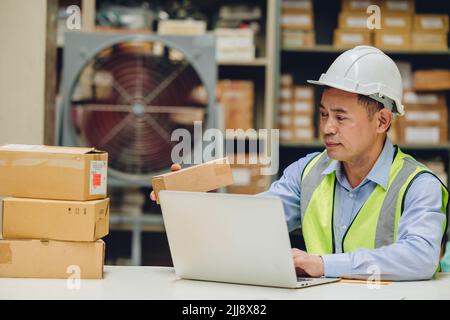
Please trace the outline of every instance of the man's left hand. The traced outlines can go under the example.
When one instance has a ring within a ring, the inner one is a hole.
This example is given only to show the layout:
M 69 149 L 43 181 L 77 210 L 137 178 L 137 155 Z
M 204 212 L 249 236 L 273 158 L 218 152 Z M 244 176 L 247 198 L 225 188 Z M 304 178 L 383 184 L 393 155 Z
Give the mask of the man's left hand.
M 324 275 L 324 266 L 322 258 L 319 256 L 309 254 L 304 251 L 300 250 L 296 248 L 292 248 L 292 254 L 297 275 L 301 276 L 320 277 Z

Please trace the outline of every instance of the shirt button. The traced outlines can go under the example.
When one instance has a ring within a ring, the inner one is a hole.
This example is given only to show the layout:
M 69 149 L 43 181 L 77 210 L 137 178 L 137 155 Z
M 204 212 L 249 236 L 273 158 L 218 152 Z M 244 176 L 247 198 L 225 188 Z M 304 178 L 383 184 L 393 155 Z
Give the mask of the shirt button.
M 354 194 L 353 196 L 353 193 L 349 193 L 349 197 L 352 198 L 353 198 Z
M 346 230 L 347 228 L 346 224 L 345 226 L 344 224 L 342 227 L 343 230 Z

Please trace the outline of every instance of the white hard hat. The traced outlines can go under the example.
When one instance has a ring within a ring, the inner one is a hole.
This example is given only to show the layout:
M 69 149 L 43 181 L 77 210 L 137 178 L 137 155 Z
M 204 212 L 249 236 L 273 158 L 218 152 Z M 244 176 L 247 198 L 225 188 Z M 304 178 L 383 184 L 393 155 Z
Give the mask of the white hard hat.
M 371 46 L 358 46 L 342 53 L 331 65 L 325 74 L 324 72 L 318 81 L 308 80 L 308 83 L 332 87 L 346 91 L 367 96 L 382 103 L 387 108 L 391 110 L 394 114 L 403 115 L 404 109 L 402 102 L 403 91 L 401 75 L 397 66 L 393 60 L 380 50 Z

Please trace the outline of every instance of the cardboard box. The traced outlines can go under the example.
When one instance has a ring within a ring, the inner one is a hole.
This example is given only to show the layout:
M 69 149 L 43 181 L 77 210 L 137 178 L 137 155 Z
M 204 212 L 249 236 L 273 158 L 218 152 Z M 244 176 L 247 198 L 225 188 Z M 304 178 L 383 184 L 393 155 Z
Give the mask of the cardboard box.
M 313 10 L 313 4 L 312 0 L 282 0 L 281 5 L 282 10 L 292 10 L 308 12 L 312 12 Z
M 293 30 L 282 30 L 282 48 L 312 48 L 315 46 L 315 31 Z
M 401 143 L 410 144 L 424 143 L 437 144 L 442 144 L 447 143 L 448 131 L 448 116 L 447 107 L 444 105 L 405 105 L 406 115 L 398 119 L 400 138 Z
M 297 85 L 295 86 L 294 87 L 294 100 L 299 101 L 305 101 L 303 100 L 312 101 L 314 98 L 314 90 L 313 86 L 307 85 Z
M 293 99 L 294 91 L 294 87 L 292 86 L 282 86 L 280 89 L 279 94 L 280 100 L 284 101 L 288 100 L 292 100 Z
M 308 12 L 300 11 L 293 9 L 284 9 L 282 12 L 281 21 L 281 25 L 282 29 L 292 29 L 299 30 L 314 31 L 314 17 L 312 12 Z
M 363 30 L 335 29 L 334 33 L 333 44 L 334 48 L 352 48 L 359 45 L 372 45 L 372 32 L 369 30 Z
M 434 31 L 449 32 L 449 19 L 448 15 L 444 14 L 416 14 L 414 17 L 414 29 L 417 31 Z
M 353 29 L 362 30 L 369 30 L 367 26 L 367 20 L 369 16 L 365 13 L 353 12 L 342 12 L 339 14 L 339 18 L 338 25 L 339 29 L 350 29 L 355 30 Z
M 437 90 L 450 90 L 450 70 L 444 69 L 433 69 L 431 70 L 419 70 L 415 71 L 413 76 L 414 86 L 414 90 L 428 90 L 432 91 Z
M 0 240 L 0 277 L 17 278 L 50 278 L 67 279 L 73 277 L 81 279 L 103 279 L 103 274 L 105 243 L 101 240 L 94 242 L 76 242 L 32 240 Z
M 448 34 L 447 32 L 439 31 L 413 31 L 411 38 L 411 45 L 412 49 L 421 50 L 432 50 L 430 51 L 448 50 L 448 44 L 447 40 Z
M 82 201 L 44 200 L 40 199 L 18 198 L 7 198 L 3 200 L 3 235 L 4 239 L 45 239 L 67 241 L 94 241 L 106 236 L 109 232 L 109 199 Z
M 107 194 L 107 164 L 108 156 L 106 152 L 90 148 L 61 147 L 37 145 L 11 145 L 0 146 L 0 195 L 31 198 L 52 199 L 84 201 L 105 198 Z
M 426 93 L 420 93 L 412 91 L 405 91 L 403 97 L 403 103 L 406 105 L 423 105 L 425 109 L 428 105 L 435 105 L 446 106 L 446 98 L 444 94 Z
M 410 14 L 414 13 L 415 9 L 415 1 L 413 0 L 382 0 L 380 3 L 382 13 L 406 13 Z
M 380 5 L 379 1 L 375 0 L 342 0 L 341 3 L 341 10 L 344 11 L 358 12 L 362 12 L 366 13 L 367 9 L 370 5 Z
M 280 128 L 280 141 L 283 143 L 293 143 L 312 142 L 314 139 L 314 128 L 313 126 L 307 127 L 298 127 L 293 124 L 291 127 L 284 127 Z
M 410 33 L 404 31 L 380 30 L 375 31 L 375 47 L 382 49 L 389 49 L 394 50 L 398 49 L 402 50 L 406 50 L 410 49 Z
M 381 15 L 381 26 L 383 30 L 399 30 L 410 31 L 412 28 L 412 18 L 410 14 L 388 13 Z
M 253 111 L 254 101 L 254 86 L 252 81 L 238 80 L 222 80 L 218 82 L 217 89 L 217 95 L 219 103 L 224 108 L 225 124 L 225 129 L 241 129 L 246 130 L 254 127 L 253 124 L 254 115 Z
M 281 74 L 280 79 L 280 85 L 283 86 L 289 86 L 293 85 L 293 78 L 292 74 L 291 74 L 285 73 L 287 74 Z
M 233 183 L 230 164 L 227 157 L 220 159 L 214 160 L 201 164 L 192 166 L 175 172 L 171 172 L 153 177 L 151 183 L 157 199 L 157 203 L 159 203 L 158 194 L 161 190 L 194 191 L 192 192 L 205 192 L 224 187 Z
M 202 35 L 206 33 L 206 21 L 197 20 L 189 19 L 183 20 L 181 19 L 177 20 L 160 20 L 158 23 L 158 29 L 157 33 L 161 35 Z

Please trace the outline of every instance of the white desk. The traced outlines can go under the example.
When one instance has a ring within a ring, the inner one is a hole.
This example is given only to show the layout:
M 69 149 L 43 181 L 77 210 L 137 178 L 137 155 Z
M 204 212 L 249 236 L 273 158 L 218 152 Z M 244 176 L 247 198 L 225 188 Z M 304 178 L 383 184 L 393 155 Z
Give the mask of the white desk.
M 0 299 L 143 299 L 185 299 L 192 300 L 200 299 L 243 300 L 250 299 L 261 300 L 294 299 L 298 300 L 319 299 L 450 299 L 450 273 L 439 273 L 434 280 L 414 282 L 394 282 L 388 285 L 381 285 L 379 289 L 369 289 L 366 284 L 336 283 L 301 289 L 285 289 L 199 281 L 181 280 L 176 278 L 173 268 L 159 267 L 134 267 L 106 266 L 104 280 L 82 280 L 80 289 L 67 289 L 67 280 L 29 279 L 0 279 Z

